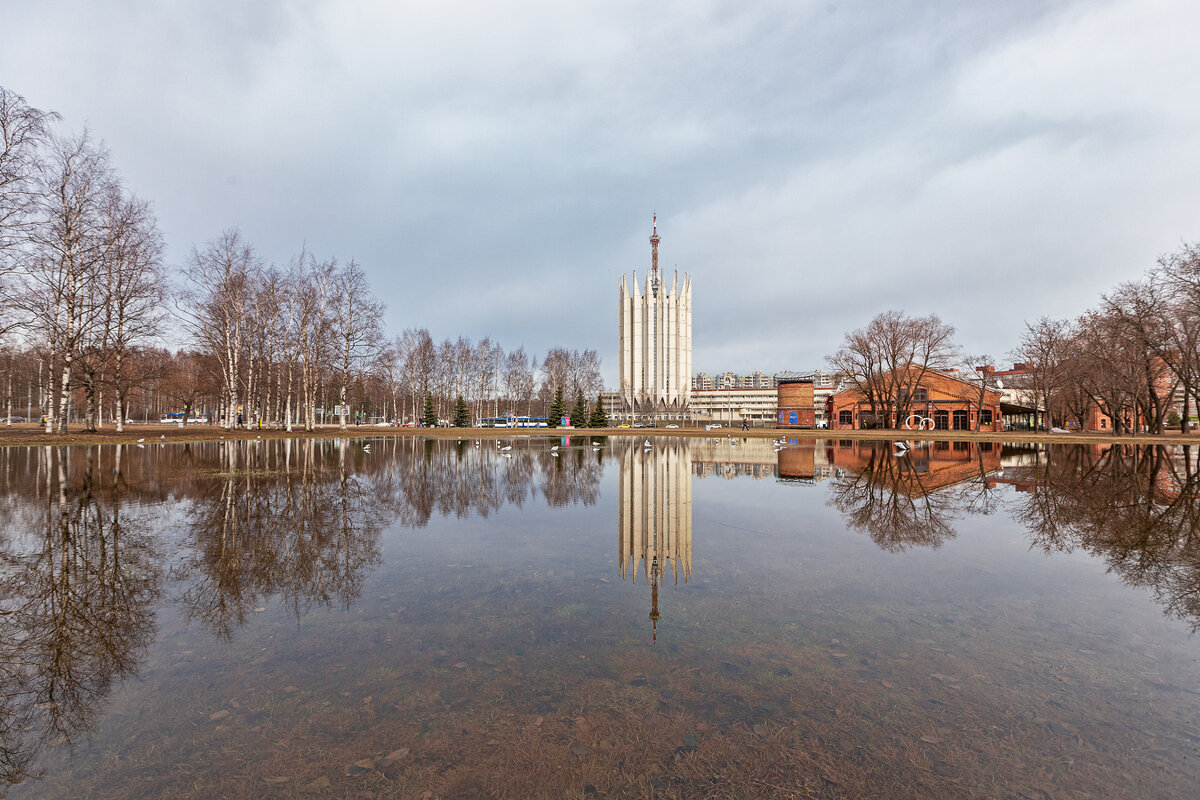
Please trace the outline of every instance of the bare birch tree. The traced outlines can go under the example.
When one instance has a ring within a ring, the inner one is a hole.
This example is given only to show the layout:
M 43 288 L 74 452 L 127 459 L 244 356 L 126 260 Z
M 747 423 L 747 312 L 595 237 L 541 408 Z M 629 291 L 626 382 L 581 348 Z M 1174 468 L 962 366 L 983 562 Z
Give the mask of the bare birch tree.
M 42 150 L 49 144 L 51 124 L 59 120 L 58 115 L 29 106 L 24 97 L 0 85 L 0 300 L 4 300 L 6 287 L 5 276 L 16 270 L 19 262 L 28 256 L 31 227 L 36 223 L 40 194 L 39 174 Z M 0 333 L 14 321 L 0 317 Z
M 513 409 L 519 408 L 520 403 L 525 402 L 525 414 L 530 414 L 530 405 L 535 385 L 535 371 L 523 346 L 509 352 L 505 359 L 503 377 L 505 395 Z
M 31 253 L 22 274 L 22 286 L 16 303 L 33 323 L 45 349 L 50 374 L 46 394 L 45 432 L 65 432 L 72 385 L 72 369 L 81 344 L 92 332 L 100 305 L 95 287 L 101 273 L 107 244 L 106 219 L 103 208 L 116 183 L 106 149 L 93 143 L 87 131 L 76 137 L 53 139 L 40 166 L 41 189 L 35 223 L 30 227 Z
M 165 280 L 162 271 L 162 239 L 149 204 L 113 186 L 103 208 L 106 240 L 101 267 L 93 288 L 98 304 L 97 318 L 81 354 L 87 425 L 92 430 L 100 424 L 99 392 L 108 386 L 113 390 L 117 431 L 123 430 L 128 393 L 131 387 L 152 377 L 145 369 L 144 361 L 131 370 L 131 356 L 139 349 L 149 345 L 160 335 L 164 321 Z
M 193 248 L 184 273 L 188 284 L 181 296 L 179 306 L 184 315 L 184 320 L 197 346 L 213 354 L 220 365 L 223 389 L 223 427 L 228 429 L 237 426 L 240 411 L 241 367 L 246 341 L 251 289 L 261 269 L 261 263 L 252 246 L 242 238 L 240 231 L 235 228 L 227 230 L 205 245 L 203 249 Z
M 415 420 L 419 414 L 418 410 L 425 397 L 432 393 L 436 373 L 437 349 L 428 330 L 423 329 L 406 329 L 397 340 L 401 359 L 401 371 L 402 379 L 408 387 L 412 404 L 412 418 Z
M 321 383 L 321 374 L 331 349 L 331 313 L 333 276 L 336 270 L 336 261 L 317 262 L 311 255 L 302 254 L 294 286 L 295 295 L 292 334 L 299 357 L 301 374 L 302 408 L 305 430 L 315 430 L 317 398 Z
M 384 307 L 372 294 L 365 274 L 357 263 L 350 261 L 344 268 L 333 273 L 331 310 L 332 336 L 336 344 L 336 368 L 339 379 L 339 427 L 344 430 L 347 426 L 348 388 L 353 376 L 361 370 L 379 345 L 382 337 L 382 318 Z

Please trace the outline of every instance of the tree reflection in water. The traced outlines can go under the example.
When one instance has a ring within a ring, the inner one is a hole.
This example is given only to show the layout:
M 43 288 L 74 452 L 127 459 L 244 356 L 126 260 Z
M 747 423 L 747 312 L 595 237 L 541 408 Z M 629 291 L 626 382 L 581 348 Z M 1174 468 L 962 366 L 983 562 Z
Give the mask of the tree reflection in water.
M 998 485 L 1011 483 L 1017 490 L 1009 506 L 1015 520 L 1027 529 L 1034 545 L 1048 552 L 1069 552 L 1078 547 L 1106 561 L 1111 571 L 1128 584 L 1147 587 L 1169 615 L 1188 622 L 1194 631 L 1200 630 L 1200 467 L 1193 447 L 1114 445 L 1097 446 L 1053 445 L 1043 448 L 1010 448 L 1002 469 L 999 449 L 973 443 L 935 443 L 905 452 L 902 448 L 868 442 L 828 443 L 826 459 L 841 469 L 831 488 L 829 503 L 844 514 L 849 527 L 866 531 L 882 549 L 899 552 L 914 546 L 937 547 L 954 536 L 954 521 L 967 515 L 988 514 L 1000 508 Z
M 264 442 L 225 442 L 219 449 L 216 462 L 192 482 L 184 555 L 171 576 L 185 586 L 178 599 L 188 618 L 199 620 L 212 632 L 226 639 L 264 599 L 277 594 L 298 618 L 315 605 L 341 604 L 348 607 L 360 595 L 366 569 L 379 561 L 379 533 L 390 522 L 389 503 L 379 501 L 378 488 L 357 471 L 363 452 L 360 445 L 346 440 L 287 440 Z
M 434 515 L 490 517 L 507 502 L 520 507 L 538 491 L 550 506 L 596 503 L 602 466 L 599 458 L 586 458 L 580 447 L 573 458 L 555 457 L 547 447 L 526 443 L 500 456 L 493 445 L 476 447 L 473 442 L 390 438 L 374 441 L 369 457 L 359 440 L 287 440 L 223 444 L 217 463 L 192 483 L 186 557 L 173 575 L 187 585 L 179 600 L 189 615 L 225 638 L 269 595 L 280 594 L 299 618 L 315 604 L 350 604 L 359 596 L 367 568 L 379 561 L 379 532 L 395 519 L 404 527 L 425 527 Z
M 372 442 L 368 453 L 363 440 L 325 439 L 215 442 L 166 446 L 0 448 L 0 786 L 14 785 L 36 774 L 34 759 L 44 746 L 72 742 L 89 724 L 116 680 L 132 675 L 155 633 L 154 619 L 166 577 L 176 586 L 175 599 L 187 617 L 219 637 L 229 638 L 257 607 L 277 597 L 299 618 L 317 605 L 352 605 L 361 594 L 368 570 L 380 560 L 380 532 L 394 521 L 405 527 L 424 527 L 434 514 L 488 517 L 508 502 L 519 507 L 540 494 L 552 506 L 598 501 L 603 451 L 593 454 L 578 447 L 554 457 L 547 440 L 521 441 L 503 458 L 494 444 L 390 438 Z
M 1103 559 L 1126 583 L 1149 588 L 1168 614 L 1189 623 L 1193 631 L 1200 630 L 1200 474 L 1194 449 L 1186 447 L 1116 445 L 1101 447 L 1050 446 L 1025 473 L 1035 490 L 1026 494 L 1014 517 L 1029 529 L 1035 543 L 1047 551 L 1070 551 L 1077 547 Z
M 989 476 L 1000 469 L 999 447 L 984 443 L 914 442 L 910 445 L 856 441 L 839 445 L 829 442 L 826 454 L 828 461 L 841 469 L 833 481 L 828 502 L 844 514 L 848 527 L 865 531 L 878 546 L 888 551 L 899 552 L 914 546 L 937 547 L 955 536 L 953 521 L 967 514 L 990 514 L 997 508 L 998 498 Z
M 0 785 L 14 785 L 37 773 L 32 768 L 34 756 L 47 744 L 71 743 L 88 725 L 115 682 L 133 673 L 154 633 L 154 610 L 161 588 L 161 558 L 152 541 L 153 528 L 147 507 L 123 506 L 126 490 L 121 475 L 122 448 L 118 446 L 98 455 L 98 448 L 39 448 L 35 470 L 27 475 L 28 502 L 17 502 L 14 494 L 7 495 L 0 511 L 0 705 Z M 0 449 L 0 468 L 11 477 L 12 460 L 28 454 L 10 447 Z

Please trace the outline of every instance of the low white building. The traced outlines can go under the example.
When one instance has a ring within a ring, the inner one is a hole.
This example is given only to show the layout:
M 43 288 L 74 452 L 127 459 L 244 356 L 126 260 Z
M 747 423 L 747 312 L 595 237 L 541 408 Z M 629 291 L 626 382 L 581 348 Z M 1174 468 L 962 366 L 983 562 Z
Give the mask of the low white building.
M 693 422 L 706 424 L 717 423 L 728 426 L 740 427 L 743 421 L 755 426 L 773 425 L 776 419 L 777 389 L 740 389 L 734 388 L 692 391 L 690 409 Z

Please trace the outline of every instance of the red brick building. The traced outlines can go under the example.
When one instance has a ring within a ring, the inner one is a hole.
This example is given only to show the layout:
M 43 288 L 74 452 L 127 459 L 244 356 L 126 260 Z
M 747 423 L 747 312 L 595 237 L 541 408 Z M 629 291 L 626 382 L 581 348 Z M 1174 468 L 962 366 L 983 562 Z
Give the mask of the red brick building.
M 975 430 L 978 420 L 980 431 L 1001 431 L 1002 427 L 1000 405 L 1001 391 L 985 387 L 980 403 L 980 387 L 944 372 L 927 371 L 922 377 L 897 382 L 909 387 L 911 398 L 907 404 L 908 413 L 896 422 L 899 429 Z M 830 430 L 882 427 L 885 409 L 872 407 L 865 394 L 855 387 L 831 395 Z
M 778 427 L 810 429 L 815 428 L 814 382 L 812 377 L 806 376 L 789 377 L 778 377 L 777 403 Z

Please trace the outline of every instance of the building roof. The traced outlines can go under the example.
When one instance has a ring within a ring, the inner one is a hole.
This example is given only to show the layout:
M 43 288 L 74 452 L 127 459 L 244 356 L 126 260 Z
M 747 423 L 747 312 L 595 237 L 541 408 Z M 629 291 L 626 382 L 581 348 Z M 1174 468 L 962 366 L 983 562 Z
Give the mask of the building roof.
M 778 382 L 795 381 L 813 381 L 822 373 L 814 372 L 804 372 L 784 371 L 775 373 L 774 377 Z
M 930 384 L 942 381 L 948 381 L 966 387 L 970 390 L 959 399 L 968 399 L 974 397 L 979 392 L 979 385 L 963 379 L 950 372 L 932 369 L 927 369 L 916 385 L 918 387 L 931 388 Z M 846 398 L 859 397 L 865 397 L 864 393 L 856 386 L 846 386 L 834 394 L 843 402 Z M 1001 397 L 1001 390 L 993 387 L 985 387 L 985 394 L 986 402 L 993 404 L 998 403 Z M 908 370 L 920 370 L 915 366 L 909 366 Z

